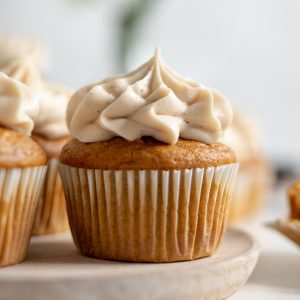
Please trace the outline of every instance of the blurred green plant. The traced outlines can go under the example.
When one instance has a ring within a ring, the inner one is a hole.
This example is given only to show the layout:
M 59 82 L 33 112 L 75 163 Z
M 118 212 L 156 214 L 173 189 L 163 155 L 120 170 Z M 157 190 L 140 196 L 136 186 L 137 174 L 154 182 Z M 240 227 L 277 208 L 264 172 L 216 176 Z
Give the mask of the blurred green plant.
M 149 10 L 150 6 L 156 1 L 154 0 L 133 0 L 131 5 L 129 6 L 127 11 L 120 16 L 121 21 L 120 26 L 120 41 L 118 55 L 119 65 L 122 72 L 126 71 L 127 65 L 128 54 L 130 51 L 132 46 L 137 38 L 140 31 L 142 21 L 144 17 Z
M 128 55 L 137 38 L 140 32 L 142 22 L 144 17 L 148 12 L 150 7 L 156 0 L 132 0 L 127 9 L 126 10 L 122 10 L 119 17 L 120 21 L 119 25 L 120 27 L 120 35 L 116 38 L 118 38 L 118 46 L 117 55 L 118 67 L 122 72 L 126 71 L 127 67 L 127 63 Z M 84 5 L 101 0 L 66 0 L 79 5 Z

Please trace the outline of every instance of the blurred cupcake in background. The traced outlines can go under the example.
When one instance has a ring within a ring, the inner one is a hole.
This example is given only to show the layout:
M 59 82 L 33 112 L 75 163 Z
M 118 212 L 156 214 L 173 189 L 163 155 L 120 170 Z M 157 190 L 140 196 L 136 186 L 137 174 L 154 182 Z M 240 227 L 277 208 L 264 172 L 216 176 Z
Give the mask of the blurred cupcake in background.
M 0 67 L 6 64 L 10 61 L 14 59 L 22 58 L 26 58 L 30 57 L 34 62 L 39 69 L 43 72 L 47 70 L 49 62 L 49 53 L 41 41 L 36 38 L 32 36 L 11 34 L 7 33 L 0 32 Z
M 32 137 L 44 150 L 48 158 L 48 168 L 43 192 L 38 207 L 33 232 L 33 234 L 38 235 L 54 233 L 64 231 L 68 229 L 68 222 L 64 194 L 58 169 L 58 158 L 62 148 L 69 138 L 69 132 L 66 125 L 66 111 L 69 100 L 71 96 L 71 91 L 66 88 L 43 81 L 32 57 L 22 58 L 14 59 L 10 61 L 2 67 L 2 71 L 12 77 L 26 84 L 33 92 L 39 103 L 40 110 L 38 115 L 35 119 L 35 125 L 33 129 Z
M 300 246 L 300 179 L 291 184 L 288 188 L 287 194 L 288 198 L 289 206 L 289 216 L 267 223 L 267 226 L 279 232 L 299 246 Z
M 288 197 L 290 212 L 289 217 L 286 219 L 276 221 L 278 222 L 273 223 L 273 226 L 271 226 L 279 231 L 291 240 L 293 241 L 300 246 L 300 180 L 297 180 L 290 185 L 288 189 Z
M 25 258 L 32 231 L 35 214 L 46 171 L 46 165 L 47 161 L 46 156 L 40 146 L 29 137 L 34 126 L 33 120 L 38 114 L 39 105 L 37 101 L 26 85 L 16 80 L 10 78 L 3 73 L 0 73 L 0 266 L 15 264 L 21 261 Z
M 76 245 L 81 253 L 102 259 L 147 262 L 168 262 L 190 260 L 212 255 L 220 244 L 226 227 L 232 190 L 237 166 L 235 154 L 230 148 L 217 142 L 231 122 L 232 116 L 232 109 L 227 99 L 214 89 L 207 88 L 177 74 L 164 63 L 158 51 L 155 55 L 139 68 L 129 73 L 105 79 L 82 88 L 73 95 L 69 104 L 67 114 L 67 122 L 71 133 L 74 138 L 66 144 L 60 156 L 61 164 L 60 168 L 66 197 L 71 230 Z
M 229 222 L 233 222 L 255 215 L 263 207 L 264 201 L 270 188 L 273 178 L 272 168 L 263 153 L 262 144 L 261 131 L 257 124 L 251 119 L 239 111 L 235 110 L 234 112 L 232 124 L 226 132 L 222 140 L 224 144 L 232 148 L 236 153 L 239 164 L 239 174 L 237 178 L 235 189 L 233 194 L 231 208 L 229 218 Z
M 288 189 L 288 195 L 290 210 L 290 219 L 293 220 L 298 220 L 300 223 L 300 180 L 298 180 L 293 183 L 293 185 L 292 183 Z

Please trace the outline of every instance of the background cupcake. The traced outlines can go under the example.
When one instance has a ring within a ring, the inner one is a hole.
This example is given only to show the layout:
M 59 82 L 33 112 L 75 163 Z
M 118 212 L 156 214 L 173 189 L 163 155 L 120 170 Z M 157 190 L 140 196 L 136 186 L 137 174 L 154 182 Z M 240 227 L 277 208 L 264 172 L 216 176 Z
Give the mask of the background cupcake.
M 235 110 L 232 124 L 225 133 L 222 142 L 233 149 L 237 156 L 239 164 L 239 175 L 237 178 L 232 200 L 229 218 L 229 222 L 234 222 L 247 217 L 254 215 L 262 208 L 268 192 L 270 188 L 273 176 L 270 164 L 266 159 L 263 153 L 260 132 L 260 130 L 256 123 L 244 114 L 239 111 Z
M 23 260 L 26 254 L 31 235 L 35 213 L 46 170 L 46 156 L 40 147 L 29 137 L 34 125 L 32 120 L 38 113 L 38 103 L 31 95 L 28 88 L 22 83 L 12 79 L 0 72 L 0 164 L 0 266 L 8 265 L 17 263 Z
M 65 120 L 66 110 L 68 102 L 71 96 L 71 92 L 67 89 L 56 85 L 50 84 L 41 80 L 40 73 L 36 67 L 32 57 L 15 59 L 10 61 L 2 67 L 3 72 L 21 81 L 31 88 L 39 102 L 40 111 L 38 115 L 35 119 L 35 124 L 32 137 L 44 150 L 48 158 L 48 168 L 46 176 L 44 189 L 38 207 L 33 232 L 35 234 L 47 234 L 68 230 L 68 222 L 64 195 L 60 177 L 58 171 L 58 157 L 62 148 L 69 138 L 69 134 Z
M 289 187 L 288 192 L 288 196 L 290 207 L 290 219 L 294 219 L 300 221 L 300 180 L 296 181 Z
M 177 75 L 164 64 L 157 51 L 155 56 L 139 68 L 131 73 L 106 79 L 82 88 L 73 95 L 67 111 L 67 122 L 74 139 L 67 143 L 61 154 L 61 173 L 66 196 L 70 225 L 75 244 L 83 254 L 106 259 L 134 261 L 163 262 L 189 260 L 210 255 L 215 251 L 219 244 L 226 226 L 233 181 L 237 166 L 234 153 L 226 146 L 215 143 L 222 135 L 225 128 L 229 125 L 232 115 L 231 108 L 225 97 L 218 92 Z
M 271 222 L 266 225 L 276 230 L 298 245 L 300 247 L 300 180 L 297 180 L 290 185 L 288 189 L 287 196 L 288 196 L 289 206 L 290 212 L 288 217 Z

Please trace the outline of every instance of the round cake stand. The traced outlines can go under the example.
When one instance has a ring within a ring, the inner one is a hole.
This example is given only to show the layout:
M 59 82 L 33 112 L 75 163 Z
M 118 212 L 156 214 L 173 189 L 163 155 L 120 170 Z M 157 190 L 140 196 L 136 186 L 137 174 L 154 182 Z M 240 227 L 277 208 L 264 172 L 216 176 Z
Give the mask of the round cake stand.
M 75 300 L 79 299 L 98 300 L 136 300 L 161 299 L 165 300 L 216 299 L 225 299 L 234 293 L 246 282 L 254 268 L 258 258 L 259 250 L 258 244 L 249 233 L 234 229 L 229 229 L 226 233 L 221 247 L 212 257 L 186 262 L 158 264 L 145 263 L 130 263 L 99 260 L 79 255 L 69 235 L 55 235 L 44 237 L 34 237 L 31 243 L 27 260 L 20 264 L 0 269 L 0 299 L 44 300 L 53 299 Z

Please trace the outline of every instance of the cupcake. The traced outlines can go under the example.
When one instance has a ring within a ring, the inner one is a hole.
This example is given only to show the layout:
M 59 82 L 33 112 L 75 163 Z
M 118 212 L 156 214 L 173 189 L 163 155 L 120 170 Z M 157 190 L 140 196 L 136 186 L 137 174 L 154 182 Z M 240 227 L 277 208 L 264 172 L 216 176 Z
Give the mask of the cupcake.
M 289 187 L 288 192 L 288 196 L 290 207 L 290 219 L 295 219 L 300 221 L 300 181 L 296 181 Z
M 299 246 L 300 246 L 300 179 L 291 185 L 288 189 L 288 198 L 290 209 L 290 213 L 288 217 L 283 219 L 272 222 L 267 224 L 269 227 L 276 230 L 288 238 Z
M 10 78 L 3 73 L 0 73 L 0 184 L 0 266 L 4 266 L 18 263 L 25 258 L 30 239 L 35 215 L 41 189 L 46 171 L 46 157 L 40 146 L 29 137 L 34 125 L 33 118 L 38 114 L 38 103 L 32 96 L 28 88 L 22 83 Z
M 233 121 L 231 125 L 225 133 L 222 142 L 233 149 L 236 153 L 239 164 L 239 176 L 238 176 L 232 198 L 232 201 L 229 218 L 230 223 L 252 216 L 259 212 L 261 209 L 272 181 L 272 172 L 269 164 L 263 154 L 260 134 L 260 130 L 255 122 L 251 120 L 245 115 L 238 111 L 234 111 Z
M 60 177 L 58 170 L 58 158 L 61 150 L 64 145 L 69 139 L 69 133 L 66 124 L 65 118 L 67 105 L 71 95 L 70 91 L 62 87 L 41 81 L 40 73 L 36 67 L 32 58 L 21 58 L 12 60 L 2 67 L 3 72 L 16 79 L 21 81 L 31 88 L 39 102 L 40 109 L 39 114 L 36 118 L 34 127 L 32 137 L 44 150 L 48 159 L 48 168 L 45 181 L 44 189 L 41 195 L 41 200 L 38 206 L 33 232 L 34 235 L 40 235 L 60 232 L 68 230 L 68 221 L 64 194 Z
M 215 90 L 205 87 L 178 75 L 164 64 L 158 50 L 152 58 L 133 72 L 102 80 L 78 90 L 71 98 L 67 112 L 67 124 L 73 137 L 65 146 L 60 157 L 60 170 L 66 197 L 70 226 L 75 244 L 82 254 L 102 259 L 141 262 L 169 262 L 190 260 L 211 255 L 216 251 L 222 238 L 226 225 L 234 179 L 237 168 L 235 155 L 231 149 L 217 142 L 230 123 L 232 116 L 232 109 L 225 97 Z

